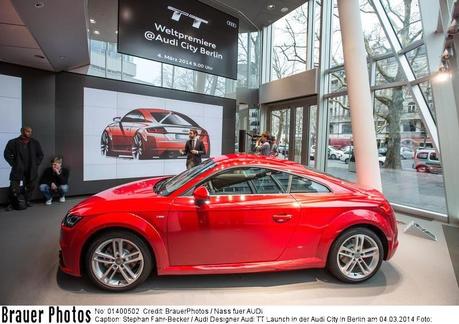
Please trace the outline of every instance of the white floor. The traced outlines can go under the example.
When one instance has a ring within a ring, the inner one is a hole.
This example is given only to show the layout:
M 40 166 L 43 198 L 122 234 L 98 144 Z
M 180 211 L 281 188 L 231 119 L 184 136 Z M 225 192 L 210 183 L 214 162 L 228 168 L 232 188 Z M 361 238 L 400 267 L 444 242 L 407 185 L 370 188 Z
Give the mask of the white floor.
M 95 288 L 85 280 L 64 275 L 58 272 L 57 255 L 57 245 L 58 233 L 49 231 L 47 236 L 40 235 L 36 246 L 19 245 L 20 253 L 25 264 L 12 266 L 10 273 L 0 287 L 0 304 L 66 304 L 79 305 L 102 304 L 173 305 L 292 305 L 342 305 L 346 304 L 367 305 L 371 304 L 390 305 L 459 305 L 459 290 L 440 223 L 415 219 L 437 236 L 439 241 L 433 241 L 407 234 L 402 231 L 407 226 L 399 223 L 399 234 L 400 246 L 395 256 L 388 262 L 384 262 L 379 273 L 367 282 L 355 285 L 343 284 L 335 280 L 323 270 L 310 270 L 276 273 L 265 273 L 242 275 L 152 277 L 133 292 L 117 294 L 103 292 Z M 35 212 L 41 214 L 51 210 L 44 206 L 34 206 Z M 51 221 L 57 228 L 61 217 L 43 216 Z M 399 216 L 400 220 L 407 224 L 412 218 L 405 216 Z M 5 231 L 4 217 L 0 217 L 1 232 Z M 65 203 L 57 212 L 64 213 L 69 206 Z M 38 227 L 29 225 L 31 233 L 42 230 Z M 77 201 L 73 200 L 68 204 L 72 205 Z M 39 245 L 46 248 L 35 249 Z M 25 217 L 20 221 L 28 221 Z

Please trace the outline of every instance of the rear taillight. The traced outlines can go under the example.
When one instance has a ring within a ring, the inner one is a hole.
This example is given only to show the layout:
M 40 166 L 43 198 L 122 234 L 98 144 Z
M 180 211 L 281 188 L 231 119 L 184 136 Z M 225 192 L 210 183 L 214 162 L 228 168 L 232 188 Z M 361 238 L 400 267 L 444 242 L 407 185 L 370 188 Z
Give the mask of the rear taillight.
M 167 132 L 163 127 L 156 127 L 154 128 L 148 128 L 145 130 L 149 133 L 164 134 L 168 133 Z
M 383 209 L 383 212 L 389 215 L 393 214 L 393 210 L 392 207 L 388 201 L 387 200 L 385 201 L 379 206 L 382 211 Z

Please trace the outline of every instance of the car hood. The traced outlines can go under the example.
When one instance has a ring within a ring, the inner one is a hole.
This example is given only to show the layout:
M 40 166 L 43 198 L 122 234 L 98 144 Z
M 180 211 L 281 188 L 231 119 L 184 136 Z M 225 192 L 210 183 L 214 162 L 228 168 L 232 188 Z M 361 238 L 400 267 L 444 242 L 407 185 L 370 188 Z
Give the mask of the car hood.
M 168 177 L 163 176 L 136 181 L 125 184 L 112 188 L 106 190 L 96 194 L 82 201 L 69 210 L 70 213 L 82 216 L 86 216 L 104 213 L 117 212 L 133 212 L 141 210 L 149 206 L 150 210 L 152 205 L 149 201 L 152 199 L 164 199 L 164 197 L 157 194 L 153 191 L 153 186 L 161 180 Z

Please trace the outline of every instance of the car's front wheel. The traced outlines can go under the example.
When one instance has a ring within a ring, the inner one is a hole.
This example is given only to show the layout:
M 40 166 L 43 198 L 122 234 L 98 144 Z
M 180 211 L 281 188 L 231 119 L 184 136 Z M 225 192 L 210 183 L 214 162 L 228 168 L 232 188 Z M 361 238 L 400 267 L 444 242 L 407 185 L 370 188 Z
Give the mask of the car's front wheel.
M 143 282 L 150 274 L 152 270 L 152 257 L 148 248 L 144 241 L 137 236 L 129 232 L 116 230 L 112 232 L 105 233 L 94 240 L 89 247 L 86 256 L 86 268 L 88 275 L 92 282 L 101 288 L 112 291 L 123 291 L 132 289 Z
M 344 282 L 352 283 L 356 283 L 364 281 L 372 277 L 377 272 L 381 265 L 383 259 L 384 251 L 381 240 L 374 232 L 366 228 L 358 227 L 349 230 L 340 235 L 335 241 L 332 246 L 328 257 L 327 268 L 336 278 Z

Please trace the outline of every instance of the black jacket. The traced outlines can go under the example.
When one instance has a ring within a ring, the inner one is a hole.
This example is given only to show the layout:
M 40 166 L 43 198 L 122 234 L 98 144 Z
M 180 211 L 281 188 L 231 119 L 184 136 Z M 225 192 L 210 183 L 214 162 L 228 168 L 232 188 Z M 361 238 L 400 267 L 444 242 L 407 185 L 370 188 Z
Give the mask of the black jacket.
M 39 184 L 44 184 L 51 185 L 52 182 L 58 186 L 63 185 L 67 185 L 68 183 L 69 171 L 67 168 L 63 168 L 62 167 L 60 175 L 54 172 L 52 167 L 47 167 L 44 171 L 40 179 Z
M 184 151 L 184 155 L 187 155 L 187 160 L 192 160 L 194 165 L 199 165 L 202 161 L 201 156 L 206 154 L 205 149 L 203 142 L 198 139 L 197 140 L 196 145 L 193 149 L 192 140 L 188 140 L 186 143 Z M 194 154 L 190 152 L 194 149 L 197 150 L 199 154 Z
M 34 180 L 38 177 L 37 171 L 40 164 L 43 158 L 43 154 L 40 143 L 36 140 L 31 137 L 28 145 L 30 164 L 28 170 L 25 170 L 27 163 L 21 153 L 21 149 L 20 145 L 26 145 L 21 142 L 21 137 L 19 137 L 9 140 L 5 148 L 4 153 L 4 157 L 11 167 L 12 167 L 10 175 L 10 181 L 17 181 L 24 180 L 24 175 L 28 173 L 29 180 Z

